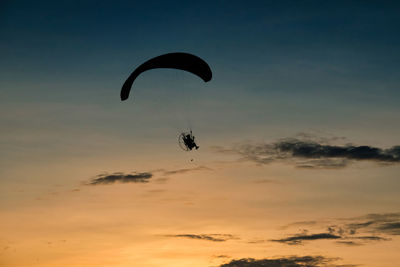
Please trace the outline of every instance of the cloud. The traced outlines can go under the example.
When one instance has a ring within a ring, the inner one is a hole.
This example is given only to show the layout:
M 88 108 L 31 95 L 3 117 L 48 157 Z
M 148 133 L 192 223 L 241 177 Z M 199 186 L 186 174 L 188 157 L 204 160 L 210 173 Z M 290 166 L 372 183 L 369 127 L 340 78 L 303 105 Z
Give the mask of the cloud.
M 148 190 L 147 193 L 150 194 L 157 194 L 166 192 L 166 190 L 162 189 L 155 189 L 151 190 Z
M 232 258 L 230 256 L 226 255 L 216 255 L 211 257 L 215 258 Z
M 391 239 L 381 237 L 379 236 L 357 236 L 359 237 L 355 237 L 355 239 L 365 240 L 372 241 L 386 241 Z
M 129 174 L 125 174 L 120 172 L 115 172 L 117 173 L 109 174 L 102 174 L 98 175 L 87 184 L 90 185 L 99 185 L 112 184 L 117 182 L 122 183 L 148 183 L 150 178 L 154 175 L 153 174 L 148 172 L 138 173 Z
M 157 176 L 161 175 L 162 177 L 155 179 L 156 182 L 161 183 L 168 181 L 168 176 L 196 171 L 207 170 L 211 170 L 210 168 L 203 166 L 198 166 L 198 167 L 182 169 L 172 170 L 159 169 L 151 171 L 145 172 L 135 173 L 126 174 L 122 172 L 116 172 L 111 174 L 105 173 L 97 175 L 97 176 L 89 181 L 86 185 L 98 185 L 113 184 L 117 182 L 122 183 L 148 183 L 150 179 L 156 175 Z
M 400 221 L 398 222 L 383 223 L 374 229 L 379 230 L 385 233 L 393 235 L 400 235 Z
M 237 239 L 235 236 L 228 234 L 185 234 L 179 234 L 175 235 L 165 235 L 168 237 L 173 237 L 184 238 L 193 239 L 210 241 L 217 242 L 223 242 L 232 239 Z
M 352 233 L 356 233 L 360 230 L 377 233 L 376 232 L 389 235 L 400 235 L 400 213 L 385 213 L 381 214 L 369 214 L 364 216 L 348 219 L 351 221 L 357 221 L 355 222 L 351 222 L 344 225 L 344 229 L 345 228 Z
M 367 243 L 375 241 L 387 241 L 391 240 L 391 239 L 378 236 L 359 236 L 355 237 L 341 237 L 346 240 L 337 241 L 336 243 L 351 246 L 357 246 L 364 245 Z
M 302 222 L 297 222 L 291 223 L 287 225 L 280 227 L 280 229 L 286 229 L 290 227 L 297 226 L 308 226 L 317 224 L 317 221 L 300 221 Z
M 360 160 L 371 160 L 387 162 L 400 162 L 400 146 L 397 146 L 390 149 L 383 149 L 367 146 L 353 146 L 349 145 L 345 146 L 337 146 L 325 145 L 314 142 L 303 141 L 296 139 L 290 140 L 283 140 L 275 144 L 274 146 L 276 150 L 282 153 L 288 153 L 293 157 L 316 158 L 340 158 Z
M 326 266 L 327 263 L 332 263 L 338 259 L 333 259 L 320 256 L 305 256 L 301 257 L 297 256 L 290 256 L 292 257 L 287 257 L 272 259 L 260 259 L 248 258 L 233 260 L 231 262 L 220 265 L 220 267 L 280 267 L 284 266 L 291 267 L 313 267 Z M 331 267 L 337 266 L 337 267 L 341 266 L 343 267 L 344 265 L 338 265 L 330 264 Z M 354 265 L 345 265 L 349 267 Z
M 259 239 L 255 239 L 247 241 L 247 243 L 252 244 L 259 244 L 267 242 L 269 240 Z
M 246 144 L 238 145 L 230 149 L 215 147 L 216 151 L 221 153 L 238 154 L 245 160 L 254 162 L 258 164 L 267 164 L 278 161 L 291 163 L 300 168 L 341 168 L 345 167 L 350 163 L 356 161 L 371 161 L 388 164 L 400 163 L 400 146 L 395 146 L 389 149 L 385 149 L 369 146 L 341 145 L 330 145 L 320 140 L 316 141 L 310 140 L 303 140 L 295 138 L 283 139 L 273 143 L 253 144 Z
M 309 235 L 305 234 L 298 234 L 287 238 L 271 240 L 269 241 L 285 243 L 292 245 L 297 245 L 302 244 L 303 241 L 315 240 L 328 239 L 339 239 L 342 237 L 340 236 L 329 233 L 320 233 L 318 234 L 313 234 Z
M 196 171 L 207 170 L 211 170 L 213 169 L 203 166 L 197 166 L 199 167 L 191 168 L 182 169 L 172 170 L 161 170 L 163 173 L 163 175 L 167 176 L 175 174 L 181 174 Z
M 283 230 L 293 226 L 303 225 L 315 228 L 325 224 L 326 233 L 316 234 L 307 234 L 308 230 L 304 230 L 301 234 L 296 234 L 286 238 L 270 240 L 271 241 L 284 243 L 292 245 L 298 245 L 305 241 L 324 239 L 340 239 L 336 243 L 350 246 L 363 245 L 373 242 L 390 241 L 389 235 L 400 235 L 400 213 L 383 213 L 381 214 L 368 214 L 363 216 L 351 218 L 344 218 L 322 222 L 313 221 L 297 222 L 281 227 Z
M 359 242 L 349 241 L 337 241 L 336 243 L 345 245 L 350 246 L 359 246 L 363 244 L 357 243 Z

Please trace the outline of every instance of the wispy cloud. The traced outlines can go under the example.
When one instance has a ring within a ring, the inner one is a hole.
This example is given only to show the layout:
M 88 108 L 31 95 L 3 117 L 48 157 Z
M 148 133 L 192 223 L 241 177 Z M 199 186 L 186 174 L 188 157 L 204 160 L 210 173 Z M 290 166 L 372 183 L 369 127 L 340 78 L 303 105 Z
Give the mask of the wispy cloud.
M 379 236 L 357 236 L 359 237 L 354 237 L 354 239 L 364 240 L 373 241 L 386 241 L 391 239 L 381 237 Z
M 396 222 L 394 222 L 384 223 L 376 227 L 376 230 L 379 230 L 385 233 L 393 235 L 400 235 L 400 221 Z
M 95 177 L 89 181 L 86 185 L 107 185 L 117 183 L 148 183 L 153 176 L 160 176 L 155 180 L 159 182 L 164 182 L 168 180 L 168 177 L 173 175 L 206 170 L 213 170 L 209 168 L 204 166 L 198 166 L 198 167 L 182 169 L 171 170 L 159 169 L 151 171 L 143 172 L 135 172 L 131 173 L 115 172 L 110 174 L 106 173 L 100 174 Z
M 216 258 L 221 258 L 219 259 L 224 258 L 232 258 L 230 256 L 226 255 L 216 255 L 211 257 Z
M 273 143 L 247 144 L 237 145 L 232 148 L 213 147 L 215 150 L 222 153 L 238 154 L 245 160 L 254 162 L 258 164 L 268 164 L 273 162 L 280 161 L 291 163 L 300 168 L 341 168 L 345 167 L 350 163 L 356 161 L 371 161 L 380 163 L 391 164 L 400 163 L 400 146 L 396 146 L 386 149 L 369 146 L 343 145 L 332 145 L 325 143 L 320 140 L 304 140 L 296 138 L 286 138 Z
M 363 244 L 357 243 L 359 242 L 349 241 L 338 241 L 335 243 L 349 246 L 359 246 Z
M 400 211 L 399 213 L 395 213 L 369 214 L 364 216 L 353 218 L 349 218 L 347 223 L 341 226 L 336 227 L 343 229 L 351 234 L 355 234 L 360 231 L 378 233 L 389 235 L 400 235 Z M 341 219 L 346 220 L 347 219 Z
M 329 233 L 320 233 L 316 234 L 309 234 L 311 235 L 303 234 L 297 234 L 293 236 L 288 237 L 288 238 L 279 239 L 275 239 L 269 240 L 275 242 L 279 242 L 288 244 L 293 245 L 298 245 L 302 243 L 304 241 L 314 240 L 329 239 L 339 239 L 342 237 L 340 236 Z
M 387 241 L 391 240 L 390 235 L 400 235 L 400 213 L 384 213 L 380 214 L 368 214 L 363 216 L 351 218 L 344 218 L 323 222 L 322 227 L 325 223 L 326 232 L 317 234 L 307 234 L 309 230 L 303 230 L 303 232 L 299 234 L 295 234 L 285 238 L 269 240 L 271 241 L 284 243 L 292 245 L 297 245 L 302 244 L 303 241 L 309 241 L 323 239 L 341 239 L 335 242 L 350 246 L 363 245 L 373 242 Z M 321 222 L 313 221 L 307 222 L 296 222 L 283 227 L 280 229 L 286 229 L 295 226 L 305 226 L 314 227 L 321 226 Z
M 281 229 L 285 229 L 295 226 L 309 226 L 317 224 L 317 221 L 313 221 L 315 220 L 311 221 L 304 221 L 291 223 L 287 225 L 280 227 Z
M 148 183 L 150 178 L 152 178 L 153 174 L 148 172 L 138 173 L 126 174 L 118 172 L 117 173 L 109 174 L 102 174 L 98 175 L 89 182 L 88 185 L 101 185 L 117 183 L 117 182 L 122 183 Z
M 238 238 L 234 236 L 229 234 L 178 234 L 174 235 L 166 235 L 166 237 L 171 237 L 184 238 L 193 239 L 210 241 L 217 242 L 223 242 L 232 239 L 236 239 Z
M 163 175 L 167 176 L 177 174 L 181 174 L 191 172 L 206 170 L 208 171 L 212 170 L 212 169 L 205 166 L 200 166 L 193 168 L 189 168 L 173 170 L 160 170 L 163 174 Z
M 296 256 L 292 256 L 290 257 L 286 257 L 271 259 L 260 259 L 248 258 L 233 260 L 227 263 L 220 265 L 220 267 L 262 267 L 260 266 L 267 267 L 280 267 L 284 266 L 291 267 L 302 267 L 306 266 L 309 267 L 313 267 L 326 266 L 329 262 L 329 266 L 336 267 L 342 266 L 353 267 L 357 265 L 336 265 L 332 263 L 338 259 L 327 258 L 322 256 L 302 256 L 304 257 Z

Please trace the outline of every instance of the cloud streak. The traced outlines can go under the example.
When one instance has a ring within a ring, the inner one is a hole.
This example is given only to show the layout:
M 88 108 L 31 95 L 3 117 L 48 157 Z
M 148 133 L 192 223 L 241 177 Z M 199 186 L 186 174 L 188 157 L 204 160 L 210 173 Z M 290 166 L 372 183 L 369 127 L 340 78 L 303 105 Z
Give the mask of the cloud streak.
M 186 238 L 190 239 L 203 240 L 217 242 L 223 242 L 232 239 L 238 239 L 234 236 L 229 234 L 179 234 L 175 235 L 166 235 L 166 237 Z
M 205 170 L 211 170 L 213 169 L 203 166 L 198 166 L 200 167 L 190 168 L 183 169 L 171 170 L 164 170 L 162 171 L 163 175 L 167 176 L 177 174 L 181 174 L 191 172 Z
M 122 172 L 116 172 L 111 174 L 105 173 L 97 175 L 97 176 L 89 181 L 86 185 L 107 185 L 117 183 L 148 183 L 152 177 L 161 175 L 162 177 L 155 179 L 160 182 L 166 181 L 169 176 L 204 170 L 213 170 L 209 168 L 204 166 L 200 166 L 193 168 L 188 168 L 184 169 L 170 170 L 161 169 L 145 172 L 141 172 L 139 173 L 135 172 L 126 174 Z
M 223 153 L 238 154 L 245 160 L 254 162 L 258 164 L 267 164 L 278 161 L 291 163 L 300 168 L 341 168 L 345 167 L 350 163 L 356 161 L 371 161 L 380 163 L 391 164 L 400 163 L 400 146 L 393 146 L 392 148 L 386 149 L 368 146 L 343 145 L 343 146 L 327 144 L 321 141 L 303 140 L 295 138 L 283 139 L 273 143 L 253 144 L 246 144 L 238 145 L 230 149 L 215 147 L 217 151 Z
M 325 224 L 327 232 L 316 234 L 307 234 L 308 230 L 303 230 L 303 232 L 299 234 L 295 234 L 285 238 L 269 240 L 275 242 L 279 242 L 291 245 L 299 245 L 306 241 L 310 241 L 324 239 L 337 239 L 336 243 L 351 246 L 360 245 L 364 245 L 372 242 L 389 241 L 391 240 L 390 236 L 396 235 L 400 235 L 400 213 L 384 213 L 380 214 L 368 214 L 363 216 L 352 218 L 344 218 L 322 223 Z M 290 224 L 281 228 L 283 230 L 290 227 L 302 225 L 314 226 L 318 226 L 318 221 L 310 221 L 308 222 L 299 222 Z
M 395 235 L 400 235 L 400 221 L 396 222 L 384 223 L 377 227 L 376 228 L 376 229 L 388 234 Z
M 353 267 L 357 265 L 336 265 L 331 263 L 338 259 L 327 258 L 322 256 L 305 256 L 301 257 L 297 256 L 293 256 L 291 257 L 285 257 L 273 259 L 262 259 L 246 258 L 242 259 L 234 260 L 228 263 L 220 265 L 220 267 L 280 267 L 284 266 L 291 267 L 313 267 L 326 266 L 327 262 L 331 264 L 328 266 L 336 267 L 342 266 Z
M 351 221 L 356 221 L 354 222 L 350 222 L 341 227 L 350 233 L 354 234 L 361 230 L 368 232 L 379 233 L 389 235 L 400 235 L 400 212 L 398 213 L 369 214 L 364 216 L 348 219 Z
M 148 183 L 150 178 L 152 178 L 153 174 L 148 172 L 139 173 L 127 174 L 126 174 L 119 172 L 111 174 L 102 174 L 98 175 L 87 184 L 90 185 L 105 185 L 117 183 Z
M 340 236 L 329 233 L 321 233 L 317 234 L 313 234 L 309 235 L 305 234 L 298 234 L 287 238 L 279 239 L 274 239 L 269 241 L 284 243 L 292 245 L 297 245 L 302 244 L 303 241 L 315 240 L 328 239 L 339 239 L 342 237 Z

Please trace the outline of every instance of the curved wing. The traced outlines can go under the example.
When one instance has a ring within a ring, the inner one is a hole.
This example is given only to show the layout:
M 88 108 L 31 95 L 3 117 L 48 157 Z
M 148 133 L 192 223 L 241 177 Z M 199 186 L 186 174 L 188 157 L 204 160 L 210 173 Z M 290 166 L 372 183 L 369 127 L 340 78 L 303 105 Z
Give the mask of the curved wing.
M 184 70 L 196 75 L 201 78 L 205 82 L 210 81 L 212 77 L 212 73 L 209 65 L 205 61 L 200 58 L 196 56 L 191 54 L 178 52 L 179 53 L 170 53 L 158 56 L 149 60 L 145 62 L 135 69 L 133 73 L 127 78 L 122 87 L 120 95 L 122 101 L 126 100 L 129 96 L 130 91 L 133 84 L 136 78 L 142 73 L 148 70 L 159 68 L 170 68 Z

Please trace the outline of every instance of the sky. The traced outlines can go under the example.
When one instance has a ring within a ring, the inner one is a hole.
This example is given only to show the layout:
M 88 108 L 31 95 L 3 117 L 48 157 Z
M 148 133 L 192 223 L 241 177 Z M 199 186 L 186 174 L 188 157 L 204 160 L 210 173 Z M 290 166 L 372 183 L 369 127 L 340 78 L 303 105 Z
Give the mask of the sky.
M 248 267 L 263 266 L 390 266 L 400 261 L 400 179 L 400 75 L 400 4 L 396 1 L 205 1 L 195 3 L 184 1 L 12 1 L 2 0 L 0 6 L 0 266 L 194 266 Z M 185 52 L 197 55 L 209 64 L 214 77 L 207 83 L 187 72 L 169 69 L 153 70 L 143 73 L 135 82 L 129 99 L 122 102 L 119 97 L 122 84 L 135 68 L 150 58 L 169 52 Z M 178 147 L 178 134 L 193 129 L 200 150 L 185 152 Z

